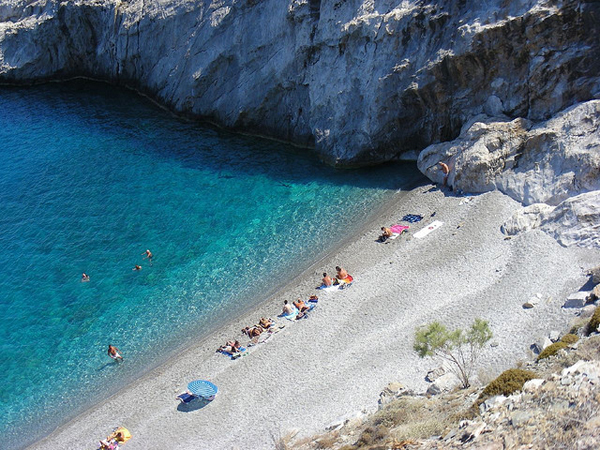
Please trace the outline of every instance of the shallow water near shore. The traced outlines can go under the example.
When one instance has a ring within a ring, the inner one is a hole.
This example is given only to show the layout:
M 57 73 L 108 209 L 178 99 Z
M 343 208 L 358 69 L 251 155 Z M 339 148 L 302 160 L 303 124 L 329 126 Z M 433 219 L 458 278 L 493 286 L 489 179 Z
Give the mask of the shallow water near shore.
M 28 88 L 0 88 L 0 246 L 0 304 L 3 322 L 0 333 L 2 383 L 0 387 L 0 432 L 3 448 L 20 448 L 43 436 L 94 402 L 100 400 L 167 359 L 170 355 L 259 303 L 282 282 L 336 246 L 343 237 L 357 230 L 392 193 L 419 178 L 412 164 L 389 164 L 379 168 L 345 171 L 323 166 L 309 151 L 270 141 L 232 134 L 177 119 L 137 95 L 102 84 L 81 81 Z M 117 365 L 105 354 L 109 343 L 121 348 L 126 362 Z M 148 248 L 154 253 L 152 265 L 142 254 Z M 80 281 L 83 271 L 91 277 L 87 284 Z M 143 267 L 139 272 L 131 270 L 137 263 Z

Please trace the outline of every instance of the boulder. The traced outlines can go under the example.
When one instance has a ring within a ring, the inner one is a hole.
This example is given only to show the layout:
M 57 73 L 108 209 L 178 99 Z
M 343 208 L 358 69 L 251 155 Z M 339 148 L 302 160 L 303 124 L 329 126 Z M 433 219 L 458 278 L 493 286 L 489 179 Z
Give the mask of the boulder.
M 429 371 L 426 375 L 425 380 L 428 382 L 433 382 L 440 377 L 446 373 L 445 367 L 441 366 L 437 368 Z
M 524 383 L 522 390 L 524 392 L 536 392 L 545 381 L 544 379 L 533 379 Z
M 569 295 L 569 296 L 563 305 L 563 308 L 582 308 L 586 305 L 587 299 L 590 293 L 589 291 L 579 291 Z
M 591 269 L 586 273 L 590 276 L 591 276 L 592 283 L 596 285 L 600 285 L 600 266 L 598 266 Z
M 532 347 L 535 353 L 540 354 L 544 349 L 552 344 L 552 342 L 548 337 L 544 336 L 535 342 Z

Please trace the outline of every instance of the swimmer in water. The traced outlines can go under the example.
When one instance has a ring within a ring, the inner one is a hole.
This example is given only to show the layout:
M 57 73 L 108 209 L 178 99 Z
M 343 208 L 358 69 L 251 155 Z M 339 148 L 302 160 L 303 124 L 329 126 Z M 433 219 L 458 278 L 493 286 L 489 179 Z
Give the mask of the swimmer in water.
M 149 249 L 146 250 L 146 251 L 141 254 L 146 256 L 144 257 L 147 258 L 149 260 L 150 264 L 151 265 L 152 265 L 152 261 L 153 255 Z
M 83 273 L 81 278 L 81 282 L 88 282 L 90 281 L 90 277 L 85 273 Z
M 123 361 L 123 357 L 121 355 L 119 349 L 111 345 L 109 345 L 107 354 L 113 359 L 119 361 Z

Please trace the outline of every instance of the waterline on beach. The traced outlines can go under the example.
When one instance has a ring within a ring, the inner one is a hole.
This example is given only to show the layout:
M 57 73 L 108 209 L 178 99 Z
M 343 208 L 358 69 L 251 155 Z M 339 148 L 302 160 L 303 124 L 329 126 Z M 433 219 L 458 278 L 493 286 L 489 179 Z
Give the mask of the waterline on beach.
M 0 390 L 0 431 L 9 445 L 24 446 L 23 433 L 37 439 L 91 403 L 99 400 L 165 360 L 176 351 L 263 300 L 293 273 L 297 273 L 358 228 L 390 193 L 409 182 L 415 167 L 396 164 L 374 169 L 339 171 L 321 165 L 311 154 L 279 143 L 229 134 L 178 120 L 133 94 L 101 85 L 81 83 L 0 90 L 2 157 L 6 162 L 0 169 L 0 201 L 5 210 L 0 220 L 0 240 L 4 249 L 0 257 L 0 282 L 5 325 L 0 332 L 4 383 Z M 122 349 L 126 363 L 114 364 L 105 353 L 109 343 Z M 151 267 L 142 254 L 147 247 L 155 254 Z M 79 282 L 83 271 L 90 275 L 90 283 Z M 32 386 L 42 395 L 30 396 Z M 143 267 L 139 272 L 131 270 L 136 263 Z

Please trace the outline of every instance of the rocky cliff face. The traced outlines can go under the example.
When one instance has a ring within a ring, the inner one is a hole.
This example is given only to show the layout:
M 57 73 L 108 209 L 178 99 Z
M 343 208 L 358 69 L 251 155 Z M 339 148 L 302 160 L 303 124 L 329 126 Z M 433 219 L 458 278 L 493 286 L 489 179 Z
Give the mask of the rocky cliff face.
M 315 148 L 324 160 L 342 166 L 373 164 L 423 150 L 418 167 L 433 180 L 439 180 L 437 161 L 451 162 L 450 182 L 457 188 L 477 192 L 498 188 L 527 204 L 541 202 L 556 205 L 570 196 L 598 188 L 598 104 L 593 102 L 566 113 L 567 108 L 600 98 L 600 3 L 593 0 L 451 0 L 436 3 L 414 0 L 77 0 L 69 2 L 5 0 L 0 4 L 0 82 L 15 83 L 88 76 L 139 89 L 179 113 L 211 119 L 225 126 L 284 139 Z M 571 138 L 579 127 L 586 136 Z
M 79 0 L 74 2 L 9 0 L 0 5 L 0 81 L 18 82 L 88 75 L 141 89 L 178 112 L 211 118 L 229 127 L 245 129 L 315 146 L 322 157 L 331 162 L 347 165 L 381 162 L 409 150 L 420 150 L 431 144 L 456 138 L 463 124 L 479 113 L 544 121 L 568 106 L 600 95 L 600 43 L 596 36 L 600 5 L 591 1 L 485 1 L 455 0 L 444 2 L 385 0 L 216 0 L 212 1 L 160 0 Z

